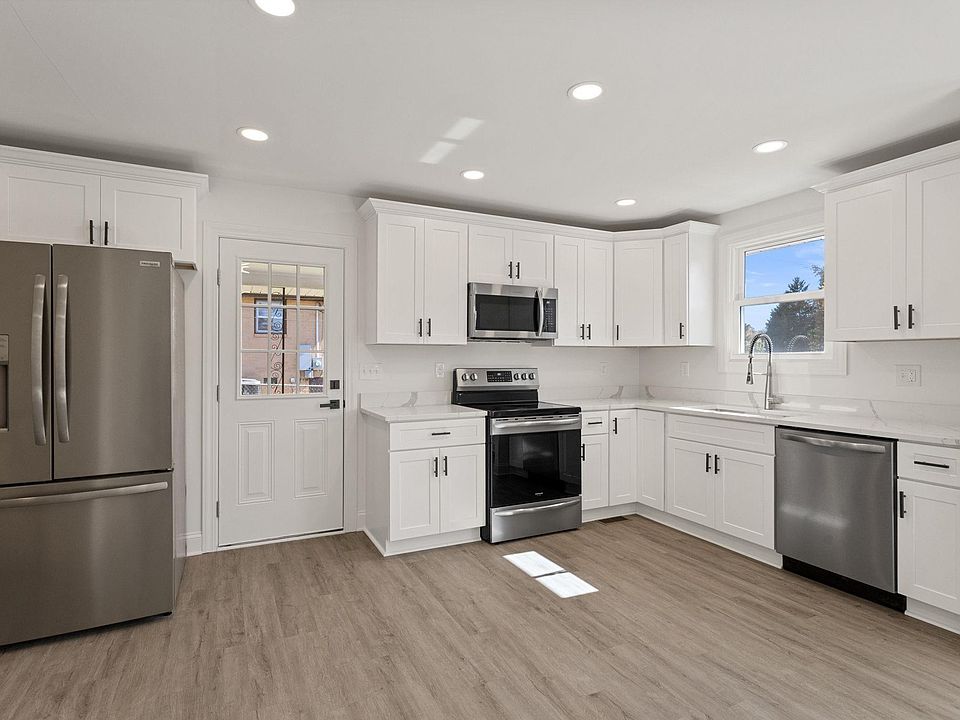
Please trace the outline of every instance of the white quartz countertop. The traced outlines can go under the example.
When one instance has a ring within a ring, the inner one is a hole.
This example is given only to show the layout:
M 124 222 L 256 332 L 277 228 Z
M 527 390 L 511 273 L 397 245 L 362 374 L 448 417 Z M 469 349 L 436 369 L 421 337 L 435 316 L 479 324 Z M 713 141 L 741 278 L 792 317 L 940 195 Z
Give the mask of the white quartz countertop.
M 449 404 L 391 407 L 361 407 L 361 413 L 388 423 L 397 422 L 436 420 L 449 420 L 486 417 L 486 411 Z
M 747 415 L 706 412 L 704 408 L 713 407 L 717 404 L 676 400 L 635 398 L 631 399 L 549 400 L 553 402 L 578 406 L 585 412 L 627 409 L 641 409 L 732 421 L 749 422 L 777 426 L 785 426 L 827 431 L 833 431 L 936 445 L 960 447 L 960 417 L 956 423 L 942 424 L 907 418 L 882 418 L 854 414 L 792 411 L 788 408 L 769 414 L 748 407 L 736 408 L 749 413 L 756 411 L 756 415 Z

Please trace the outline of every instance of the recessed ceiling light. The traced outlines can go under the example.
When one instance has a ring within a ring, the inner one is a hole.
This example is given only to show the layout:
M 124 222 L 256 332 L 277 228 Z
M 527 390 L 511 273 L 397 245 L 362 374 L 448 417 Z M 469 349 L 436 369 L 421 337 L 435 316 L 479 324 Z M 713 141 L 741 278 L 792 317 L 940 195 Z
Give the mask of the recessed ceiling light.
M 631 206 L 636 204 L 636 200 L 631 198 L 624 198 L 615 201 L 616 206 L 625 207 Z
M 478 180 L 482 179 L 485 175 L 484 171 L 478 170 L 465 170 L 461 172 L 461 176 L 466 179 L 471 180 Z
M 787 141 L 781 140 L 770 140 L 761 143 L 753 147 L 753 151 L 760 154 L 766 154 L 780 151 L 786 148 L 788 144 Z
M 264 131 L 259 129 L 248 127 L 242 127 L 236 131 L 245 139 L 256 142 L 265 142 L 270 136 Z
M 292 15 L 296 9 L 294 0 L 253 0 L 255 6 L 264 12 L 273 16 L 286 17 Z
M 587 101 L 595 99 L 601 95 L 603 91 L 602 87 L 599 83 L 592 81 L 577 84 L 568 89 L 568 95 L 574 99 Z

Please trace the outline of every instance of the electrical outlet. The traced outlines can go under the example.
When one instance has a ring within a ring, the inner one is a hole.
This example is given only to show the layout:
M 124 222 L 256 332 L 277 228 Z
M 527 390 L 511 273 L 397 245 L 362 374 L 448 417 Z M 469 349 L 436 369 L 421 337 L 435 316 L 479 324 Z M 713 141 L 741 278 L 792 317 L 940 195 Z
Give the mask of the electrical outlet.
M 896 385 L 903 387 L 915 387 L 921 385 L 921 365 L 896 365 Z
M 603 376 L 607 375 L 608 369 L 608 363 L 606 362 L 601 362 L 600 365 L 600 374 Z
M 362 364 L 360 367 L 360 380 L 379 380 L 382 378 L 383 370 L 382 364 L 378 363 L 373 363 L 369 364 Z
M 435 376 L 438 378 L 443 378 L 445 374 L 445 364 L 441 362 L 437 362 L 435 365 Z
M 683 360 L 680 364 L 680 373 L 681 377 L 690 377 L 690 367 L 689 362 Z

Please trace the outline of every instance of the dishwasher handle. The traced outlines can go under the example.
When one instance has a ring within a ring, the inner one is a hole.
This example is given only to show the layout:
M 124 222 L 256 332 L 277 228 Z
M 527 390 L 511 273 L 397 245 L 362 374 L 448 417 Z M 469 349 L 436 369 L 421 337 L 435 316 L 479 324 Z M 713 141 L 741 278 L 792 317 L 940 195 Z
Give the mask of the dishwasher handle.
M 887 449 L 885 445 L 831 439 L 784 433 L 780 436 L 782 439 L 826 448 L 850 450 L 852 451 L 878 454 L 882 454 L 886 453 Z

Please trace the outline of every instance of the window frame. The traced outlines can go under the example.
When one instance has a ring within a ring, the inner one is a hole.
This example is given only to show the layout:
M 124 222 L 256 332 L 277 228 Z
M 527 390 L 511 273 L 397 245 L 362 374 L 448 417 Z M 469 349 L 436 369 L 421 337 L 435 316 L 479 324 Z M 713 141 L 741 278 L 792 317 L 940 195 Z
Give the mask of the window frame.
M 825 290 L 808 291 L 801 293 L 786 293 L 748 298 L 744 298 L 745 258 L 748 253 L 789 245 L 824 237 L 824 227 L 821 221 L 779 230 L 761 228 L 743 231 L 727 237 L 720 248 L 726 267 L 721 298 L 721 321 L 723 350 L 720 354 L 721 372 L 741 373 L 746 371 L 747 355 L 743 350 L 742 308 L 751 305 L 819 299 L 825 299 Z M 772 353 L 776 364 L 775 372 L 790 375 L 847 375 L 847 344 L 825 340 L 823 352 Z M 828 283 L 830 272 L 825 268 Z

